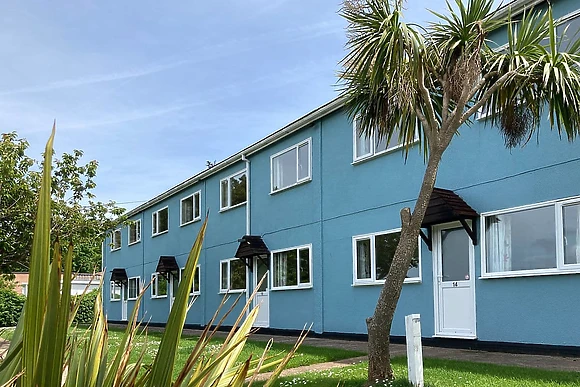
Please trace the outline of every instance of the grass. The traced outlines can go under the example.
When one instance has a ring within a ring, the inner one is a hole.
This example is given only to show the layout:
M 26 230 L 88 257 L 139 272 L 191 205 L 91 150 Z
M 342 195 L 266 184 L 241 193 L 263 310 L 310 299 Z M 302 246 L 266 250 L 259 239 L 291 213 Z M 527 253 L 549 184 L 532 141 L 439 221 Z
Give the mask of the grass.
M 565 387 L 580 386 L 580 373 L 556 371 L 549 371 L 536 369 L 447 360 L 439 359 L 424 359 L 424 374 L 426 387 L 465 387 L 469 386 L 494 387 Z M 355 365 L 323 371 L 313 372 L 280 378 L 277 385 L 285 387 L 294 386 L 327 386 L 358 387 L 363 386 L 366 381 L 366 373 L 367 361 Z M 406 368 L 406 358 L 398 357 L 393 360 L 393 367 L 397 380 L 392 383 L 378 381 L 375 386 L 402 387 L 408 387 Z
M 291 368 L 319 363 L 332 361 L 366 355 L 361 352 L 350 350 L 325 348 L 302 345 L 290 361 L 286 368 Z M 151 363 L 153 360 L 160 343 L 162 332 L 151 331 L 138 337 L 135 341 L 135 348 L 131 356 L 131 362 L 136 360 L 144 345 L 148 348 L 144 358 L 144 363 Z M 174 376 L 176 377 L 198 340 L 197 336 L 182 335 L 176 359 Z M 240 359 L 247 359 L 251 354 L 254 358 L 260 356 L 263 352 L 267 343 L 262 341 L 248 341 L 243 349 Z M 119 345 L 124 331 L 118 328 L 110 328 L 108 341 L 109 357 L 112 357 Z M 269 353 L 281 359 L 294 345 L 274 342 Z M 208 354 L 219 349 L 223 339 L 214 337 L 206 349 Z M 3 339 L 10 340 L 13 333 L 13 328 L 2 328 L 0 335 Z M 78 334 L 83 335 L 87 328 L 78 328 Z
M 286 368 L 291 368 L 325 362 L 355 357 L 365 355 L 363 353 L 356 351 L 341 349 L 334 349 L 324 348 L 302 345 L 291 360 Z M 131 360 L 135 360 L 146 341 L 148 348 L 144 361 L 146 363 L 152 362 L 160 342 L 162 333 L 149 331 L 146 336 L 144 335 L 138 337 L 135 344 L 136 348 L 133 352 Z M 180 370 L 196 344 L 198 339 L 197 336 L 182 335 L 176 359 L 174 377 L 178 374 L 177 370 Z M 240 359 L 246 359 L 251 355 L 255 358 L 262 354 L 267 343 L 260 341 L 248 341 L 243 350 Z M 109 337 L 108 342 L 110 355 L 118 346 L 122 337 L 123 331 L 118 329 L 109 329 Z M 274 342 L 269 354 L 276 355 L 278 359 L 282 357 L 294 346 L 289 344 Z M 219 346 L 224 340 L 220 338 L 213 338 L 206 350 L 209 353 L 219 350 Z

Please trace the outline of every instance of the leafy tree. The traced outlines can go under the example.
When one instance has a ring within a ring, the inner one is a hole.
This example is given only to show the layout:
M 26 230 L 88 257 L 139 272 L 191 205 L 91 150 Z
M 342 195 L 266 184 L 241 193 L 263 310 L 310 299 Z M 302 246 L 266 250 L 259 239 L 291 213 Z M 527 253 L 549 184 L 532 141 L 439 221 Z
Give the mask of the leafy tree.
M 73 271 L 91 272 L 100 269 L 101 261 L 101 244 L 104 239 L 106 231 L 111 229 L 122 220 L 119 216 L 125 211 L 113 202 L 104 203 L 95 201 L 93 191 L 96 186 L 95 180 L 98 164 L 95 160 L 82 164 L 83 151 L 75 150 L 70 154 L 65 153 L 53 163 L 54 173 L 52 180 L 52 215 L 51 224 L 53 237 L 72 242 L 75 247 L 75 258 L 73 262 Z M 34 227 L 34 217 L 40 183 L 39 163 L 25 154 L 29 145 L 25 139 L 18 138 L 16 132 L 2 134 L 0 145 L 0 273 L 9 273 L 15 271 L 27 271 Z
M 510 15 L 501 19 L 493 9 L 493 0 L 456 0 L 452 7 L 449 3 L 446 14 L 435 14 L 438 20 L 423 28 L 403 22 L 403 0 L 347 0 L 340 13 L 348 22 L 348 53 L 342 61 L 343 69 L 340 75 L 346 105 L 351 116 L 359 120 L 361 134 L 369 135 L 375 127 L 381 137 L 390 140 L 393 136 L 405 145 L 407 151 L 414 141 L 417 130 L 426 161 L 424 177 L 413 211 L 407 207 L 401 210 L 402 232 L 391 266 L 378 300 L 373 316 L 367 319 L 369 342 L 369 359 L 368 382 L 393 377 L 390 364 L 389 337 L 393 317 L 406 273 L 411 261 L 420 229 L 435 182 L 441 157 L 453 139 L 481 108 L 491 113 L 488 121 L 500 130 L 508 147 L 524 144 L 539 127 L 540 119 L 547 114 L 551 128 L 573 141 L 580 127 L 580 42 L 556 36 L 556 27 L 550 6 L 545 12 L 529 10 L 517 21 L 512 22 Z M 485 38 L 493 30 L 504 31 L 508 44 L 500 47 Z

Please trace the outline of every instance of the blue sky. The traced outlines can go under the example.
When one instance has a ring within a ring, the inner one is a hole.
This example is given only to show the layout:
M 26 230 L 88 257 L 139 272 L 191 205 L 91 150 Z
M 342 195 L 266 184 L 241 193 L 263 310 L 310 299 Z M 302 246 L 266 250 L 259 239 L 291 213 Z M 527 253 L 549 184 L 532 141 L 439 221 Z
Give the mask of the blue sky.
M 3 3 L 0 7 L 0 45 L 3 49 L 3 70 L 0 74 L 0 132 L 16 131 L 31 143 L 30 155 L 38 159 L 54 118 L 57 122 L 56 154 L 82 148 L 86 160 L 97 159 L 99 163 L 96 194 L 100 201 L 114 200 L 131 208 L 204 169 L 206 160 L 221 160 L 335 97 L 337 63 L 344 56 L 345 23 L 337 13 L 341 3 L 335 0 L 313 1 L 297 0 L 163 1 L 134 0 L 114 1 L 80 0 L 73 2 L 20 1 Z M 407 19 L 423 23 L 432 18 L 425 7 L 440 11 L 445 7 L 443 0 L 421 1 L 407 1 Z

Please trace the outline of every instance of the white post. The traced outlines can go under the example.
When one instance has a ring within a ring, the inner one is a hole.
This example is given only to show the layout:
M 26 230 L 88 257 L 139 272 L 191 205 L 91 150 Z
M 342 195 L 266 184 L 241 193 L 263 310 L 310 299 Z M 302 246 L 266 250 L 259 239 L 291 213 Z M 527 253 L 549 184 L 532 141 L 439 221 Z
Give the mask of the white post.
M 408 370 L 408 378 L 411 384 L 415 387 L 423 387 L 424 385 L 421 337 L 420 314 L 413 314 L 405 317 L 406 333 L 407 356 Z

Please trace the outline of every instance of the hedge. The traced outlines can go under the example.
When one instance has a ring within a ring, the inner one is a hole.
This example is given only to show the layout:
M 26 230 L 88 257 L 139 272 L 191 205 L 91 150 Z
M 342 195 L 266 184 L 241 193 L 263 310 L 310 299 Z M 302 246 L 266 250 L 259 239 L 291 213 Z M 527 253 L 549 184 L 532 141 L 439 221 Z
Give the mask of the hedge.
M 99 289 L 95 289 L 84 296 L 81 302 L 73 323 L 82 324 L 91 324 L 93 320 L 96 299 Z M 81 296 L 74 297 L 76 303 L 76 298 Z
M 0 289 L 0 327 L 10 327 L 16 325 L 20 316 L 26 297 L 8 289 Z M 74 320 L 72 322 L 79 324 L 91 324 L 93 319 L 96 299 L 99 290 L 97 289 L 86 294 L 82 300 Z M 75 301 L 80 296 L 74 297 Z
M 15 326 L 17 323 L 23 307 L 25 300 L 25 296 L 19 294 L 12 290 L 6 289 L 0 289 L 0 327 L 6 327 Z

